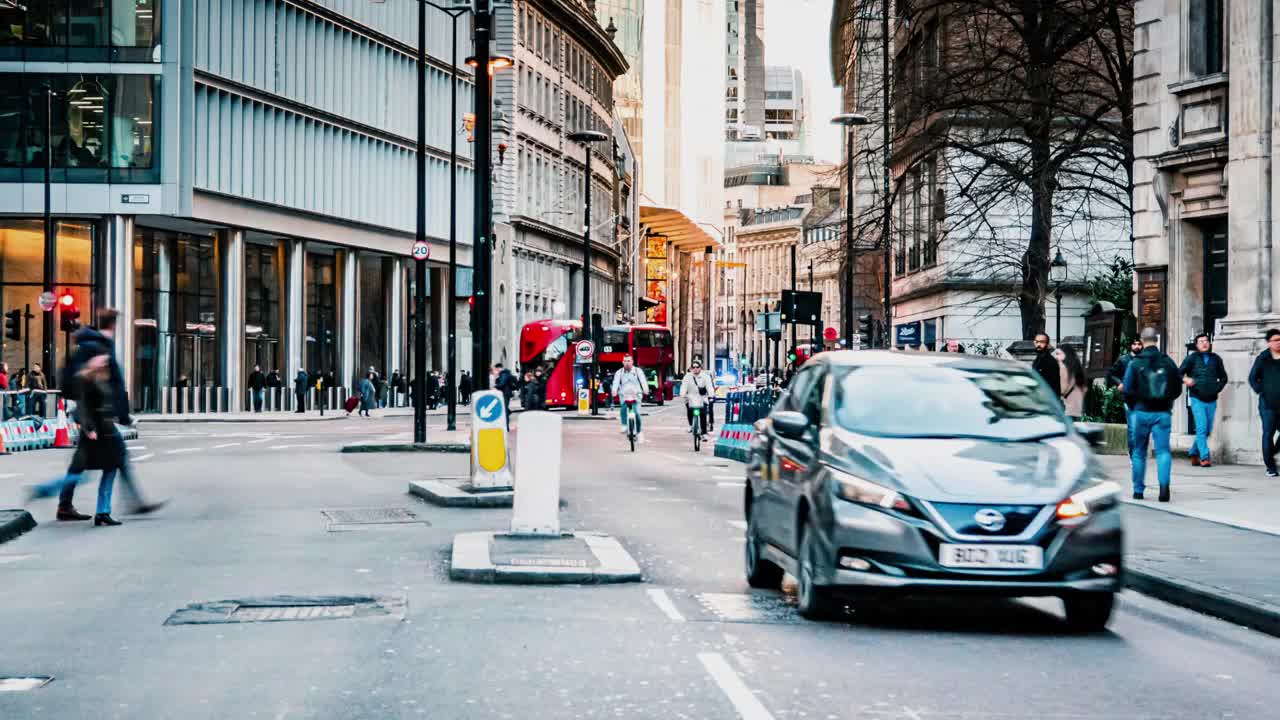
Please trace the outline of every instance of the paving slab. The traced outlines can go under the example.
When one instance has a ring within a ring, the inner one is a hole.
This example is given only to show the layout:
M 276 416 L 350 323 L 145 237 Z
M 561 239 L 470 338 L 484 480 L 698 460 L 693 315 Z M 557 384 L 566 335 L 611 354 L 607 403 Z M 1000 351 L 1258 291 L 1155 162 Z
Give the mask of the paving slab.
M 563 533 L 559 536 L 535 536 L 488 532 L 469 532 L 454 536 L 450 572 L 451 580 L 468 582 L 519 584 L 596 584 L 638 582 L 643 579 L 638 563 L 615 538 L 598 533 L 582 532 Z
M 1208 468 L 1192 467 L 1183 454 L 1176 454 L 1171 475 L 1172 503 L 1158 503 L 1148 500 L 1138 503 L 1143 507 L 1257 531 L 1280 535 L 1280 479 L 1266 477 L 1263 467 L 1244 465 L 1218 465 Z M 1104 456 L 1100 459 L 1110 478 L 1126 489 L 1124 496 L 1128 497 L 1131 484 L 1130 462 L 1127 457 Z M 1148 498 L 1154 497 L 1156 488 L 1154 461 L 1148 461 Z

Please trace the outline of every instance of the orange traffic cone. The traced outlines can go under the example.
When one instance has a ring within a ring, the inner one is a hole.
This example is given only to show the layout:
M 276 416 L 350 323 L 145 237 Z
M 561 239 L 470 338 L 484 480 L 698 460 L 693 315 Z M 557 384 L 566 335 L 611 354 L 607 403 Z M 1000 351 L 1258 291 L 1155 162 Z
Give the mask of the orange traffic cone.
M 0 456 L 12 454 L 7 451 L 5 445 L 5 438 L 6 432 L 0 427 Z
M 74 445 L 71 443 L 68 429 L 69 425 L 65 412 L 65 400 L 59 398 L 57 409 L 57 423 L 53 448 L 70 448 Z

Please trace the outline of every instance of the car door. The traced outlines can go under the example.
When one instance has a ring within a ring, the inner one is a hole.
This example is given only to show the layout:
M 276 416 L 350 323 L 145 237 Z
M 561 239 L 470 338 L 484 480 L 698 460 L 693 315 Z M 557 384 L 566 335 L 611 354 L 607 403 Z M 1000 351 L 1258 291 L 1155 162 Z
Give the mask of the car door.
M 757 438 L 760 444 L 756 455 L 759 463 L 759 479 L 754 490 L 753 500 L 760 537 L 772 544 L 778 545 L 784 533 L 780 525 L 784 520 L 778 490 L 779 456 L 780 439 L 765 416 L 763 425 L 766 430 Z M 769 414 L 779 410 L 789 410 L 792 406 L 792 398 L 798 382 L 803 382 L 801 375 L 797 375 L 790 387 L 769 410 Z
M 775 453 L 775 523 L 778 533 L 775 544 L 794 556 L 798 550 L 795 546 L 797 509 L 801 498 L 805 481 L 812 474 L 816 456 L 816 429 L 821 416 L 820 410 L 824 377 L 823 366 L 806 367 L 793 379 L 788 410 L 804 414 L 810 418 L 811 427 L 804 437 L 795 439 L 776 436 Z

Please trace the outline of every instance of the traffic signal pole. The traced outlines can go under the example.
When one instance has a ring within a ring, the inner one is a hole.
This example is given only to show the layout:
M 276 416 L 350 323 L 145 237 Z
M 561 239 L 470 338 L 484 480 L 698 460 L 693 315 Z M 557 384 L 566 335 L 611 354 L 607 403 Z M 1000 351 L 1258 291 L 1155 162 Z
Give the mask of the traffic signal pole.
M 792 300 L 791 306 L 788 310 L 788 318 L 791 323 L 791 345 L 794 350 L 797 346 L 797 331 L 795 299 L 795 293 L 797 289 L 797 247 L 795 243 L 790 246 L 790 261 Z
M 52 130 L 52 86 L 46 83 L 44 87 L 46 98 L 44 158 L 44 242 L 43 291 L 53 294 L 56 270 L 56 234 L 52 219 L 51 196 L 52 148 L 51 136 Z M 56 387 L 56 379 L 59 375 L 54 360 L 56 337 L 55 323 L 52 311 L 44 312 L 42 347 L 42 366 L 51 384 Z

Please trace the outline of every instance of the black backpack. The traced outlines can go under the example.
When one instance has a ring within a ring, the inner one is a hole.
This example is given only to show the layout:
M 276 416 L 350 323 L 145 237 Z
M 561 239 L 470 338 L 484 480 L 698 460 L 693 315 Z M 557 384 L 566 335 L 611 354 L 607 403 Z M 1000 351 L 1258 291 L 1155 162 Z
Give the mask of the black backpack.
M 1176 385 L 1177 380 L 1173 378 L 1167 363 L 1163 362 L 1163 357 L 1148 358 L 1140 357 L 1134 359 L 1131 364 L 1136 366 L 1133 370 L 1138 381 L 1135 390 L 1135 394 L 1140 401 L 1158 403 L 1168 401 L 1171 397 L 1171 388 Z

